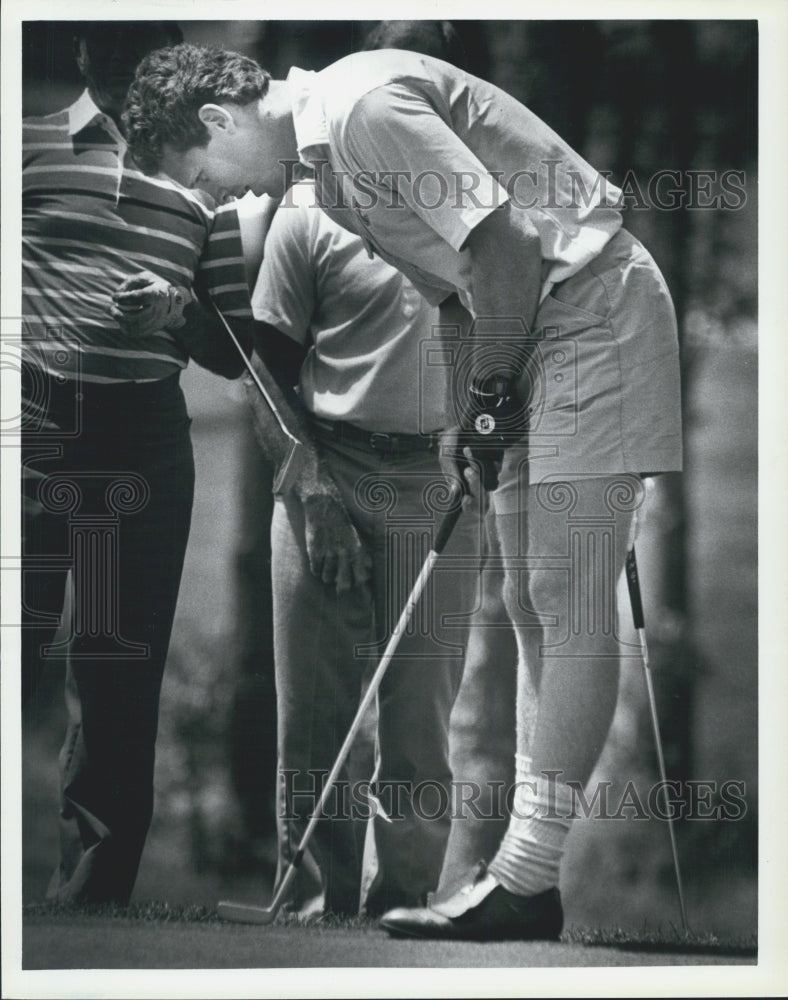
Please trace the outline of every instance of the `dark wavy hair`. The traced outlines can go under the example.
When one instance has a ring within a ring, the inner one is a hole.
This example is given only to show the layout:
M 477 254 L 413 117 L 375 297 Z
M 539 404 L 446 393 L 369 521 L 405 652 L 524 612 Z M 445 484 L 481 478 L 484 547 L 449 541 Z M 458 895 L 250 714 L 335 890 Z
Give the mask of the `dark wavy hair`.
M 161 167 L 164 143 L 179 151 L 207 145 L 210 135 L 198 116 L 198 110 L 204 103 L 229 103 L 244 105 L 264 97 L 268 90 L 270 77 L 254 60 L 237 53 L 216 47 L 203 47 L 186 43 L 155 51 L 141 61 L 128 93 L 122 119 L 131 154 L 146 174 L 156 173 Z

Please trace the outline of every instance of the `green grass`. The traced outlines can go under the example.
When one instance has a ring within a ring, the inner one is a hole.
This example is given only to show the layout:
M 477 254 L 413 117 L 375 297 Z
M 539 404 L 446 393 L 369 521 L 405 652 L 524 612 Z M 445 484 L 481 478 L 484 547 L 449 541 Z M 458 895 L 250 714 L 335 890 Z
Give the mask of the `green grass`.
M 128 921 L 208 924 L 212 923 L 226 925 L 214 907 L 200 904 L 172 905 L 164 901 L 149 900 L 131 903 L 126 906 L 113 903 L 97 904 L 44 902 L 28 904 L 23 907 L 23 918 L 34 920 L 40 919 L 79 918 L 123 919 Z M 371 930 L 377 928 L 377 918 L 363 916 L 347 917 L 330 913 L 305 921 L 293 915 L 281 914 L 276 919 L 276 926 L 291 928 L 322 928 L 356 930 Z
M 757 957 L 757 935 L 748 935 L 724 940 L 712 933 L 690 931 L 686 934 L 676 926 L 671 925 L 667 928 L 647 929 L 637 932 L 619 927 L 591 929 L 579 927 L 571 927 L 562 933 L 562 941 L 589 947 L 612 947 L 629 950 L 663 952 L 678 952 L 690 954 L 722 954 L 743 957 Z
M 741 957 L 755 957 L 757 953 L 757 935 L 751 935 L 725 939 L 712 933 L 691 931 L 686 934 L 676 926 L 647 928 L 637 931 L 620 927 L 592 929 L 573 925 L 563 931 L 561 942 L 586 947 L 608 947 L 638 951 L 693 954 L 722 954 Z M 171 905 L 166 902 L 150 900 L 122 906 L 115 904 L 83 904 L 41 903 L 26 905 L 23 909 L 23 917 L 30 921 L 83 918 L 168 923 L 229 925 L 219 917 L 216 908 L 202 905 Z M 345 917 L 329 914 L 305 923 L 292 915 L 280 914 L 275 922 L 277 927 L 312 931 L 329 930 L 346 930 L 350 932 L 367 932 L 377 930 L 377 919 L 363 916 Z
M 172 906 L 166 902 L 150 900 L 130 904 L 126 906 L 113 903 L 97 904 L 76 904 L 48 902 L 30 904 L 23 906 L 23 919 L 91 918 L 120 919 L 149 922 L 153 921 L 179 923 L 221 923 L 216 908 L 198 904 L 176 905 Z

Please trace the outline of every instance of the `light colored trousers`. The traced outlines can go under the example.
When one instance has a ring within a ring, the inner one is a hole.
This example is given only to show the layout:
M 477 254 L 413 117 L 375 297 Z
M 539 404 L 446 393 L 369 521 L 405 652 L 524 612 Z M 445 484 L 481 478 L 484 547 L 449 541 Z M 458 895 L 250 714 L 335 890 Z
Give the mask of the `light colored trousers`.
M 423 451 L 392 455 L 321 439 L 325 460 L 361 537 L 374 558 L 371 591 L 359 589 L 340 595 L 309 572 L 303 518 L 299 501 L 277 498 L 272 525 L 272 547 L 278 724 L 279 790 L 278 798 L 279 880 L 292 857 L 321 790 L 321 777 L 331 769 L 356 712 L 364 684 L 380 658 L 441 521 L 447 490 L 434 453 Z M 418 904 L 437 886 L 450 828 L 451 776 L 448 758 L 449 717 L 462 674 L 468 624 L 476 594 L 481 538 L 480 517 L 469 512 L 462 515 L 381 685 L 377 701 L 377 715 L 362 734 L 323 819 L 318 824 L 285 910 L 301 913 L 380 913 L 393 906 Z

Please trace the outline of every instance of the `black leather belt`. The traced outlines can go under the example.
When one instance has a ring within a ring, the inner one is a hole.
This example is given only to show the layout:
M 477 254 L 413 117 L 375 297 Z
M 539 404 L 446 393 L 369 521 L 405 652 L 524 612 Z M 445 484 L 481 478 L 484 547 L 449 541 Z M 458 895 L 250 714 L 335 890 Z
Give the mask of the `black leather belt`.
M 369 431 L 343 421 L 330 421 L 312 417 L 309 422 L 317 436 L 359 447 L 378 453 L 403 454 L 420 451 L 437 453 L 439 445 L 439 433 L 421 435 Z

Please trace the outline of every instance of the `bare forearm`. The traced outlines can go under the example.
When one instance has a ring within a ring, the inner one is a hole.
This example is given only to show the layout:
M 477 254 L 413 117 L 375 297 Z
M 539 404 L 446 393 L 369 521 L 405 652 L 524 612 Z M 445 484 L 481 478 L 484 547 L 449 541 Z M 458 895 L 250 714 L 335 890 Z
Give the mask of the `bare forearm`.
M 439 324 L 442 335 L 456 344 L 459 337 L 460 351 L 463 352 L 469 349 L 471 332 L 473 323 L 473 316 L 461 303 L 457 295 L 453 294 L 441 303 L 439 309 Z M 448 428 L 454 426 L 458 421 L 458 414 L 455 403 L 455 397 L 456 389 L 452 389 L 455 378 L 451 378 L 446 400 L 446 414 L 443 427 Z M 457 353 L 455 359 L 455 365 L 461 364 L 461 370 L 466 370 L 466 366 Z
M 293 367 L 286 343 L 274 328 L 268 328 L 268 336 L 255 336 L 257 346 L 266 356 L 264 360 L 255 352 L 252 363 L 256 377 L 246 379 L 247 394 L 253 410 L 256 434 L 264 452 L 279 471 L 286 460 L 290 471 L 286 476 L 277 475 L 281 492 L 291 492 L 300 500 L 304 514 L 307 554 L 312 572 L 326 583 L 334 583 L 338 592 L 363 584 L 369 577 L 370 559 L 344 506 L 340 492 L 329 472 L 311 435 L 306 411 L 293 387 Z
M 252 357 L 252 363 L 256 376 L 276 411 L 271 408 L 253 378 L 249 376 L 244 380 L 248 400 L 252 409 L 256 437 L 264 454 L 278 471 L 290 457 L 294 438 L 297 443 L 298 459 L 295 477 L 290 481 L 290 490 L 303 500 L 312 495 L 337 493 L 335 484 L 325 468 L 311 433 L 305 411 L 298 397 L 279 368 L 266 366 L 256 352 Z
M 447 428 L 441 443 L 441 462 L 446 474 L 455 477 L 462 471 L 473 494 L 477 494 L 480 481 L 486 490 L 495 488 L 498 466 L 502 456 L 502 439 L 499 424 L 505 411 L 508 415 L 504 423 L 512 417 L 511 408 L 516 405 L 514 382 L 527 363 L 530 340 L 540 295 L 542 262 L 538 233 L 523 213 L 515 213 L 508 205 L 488 216 L 471 234 L 466 244 L 471 260 L 471 283 L 466 290 L 472 316 L 450 299 L 441 308 L 441 324 L 460 329 L 461 347 L 449 394 Z M 474 460 L 478 471 L 463 466 Z
M 247 394 L 252 407 L 258 440 L 267 458 L 278 468 L 289 457 L 294 437 L 298 443 L 298 472 L 292 483 L 292 490 L 302 501 L 311 496 L 328 494 L 339 496 L 336 487 L 322 460 L 310 428 L 308 413 L 294 388 L 303 358 L 303 351 L 275 327 L 255 322 L 253 332 L 255 351 L 252 357 L 252 364 L 257 378 L 276 411 L 269 406 L 254 379 L 250 376 L 246 379 Z
M 537 231 L 524 213 L 514 211 L 508 203 L 481 222 L 468 238 L 467 245 L 471 260 L 471 280 L 470 297 L 473 311 L 474 349 L 479 355 L 477 367 L 485 362 L 484 354 L 496 344 L 500 347 L 504 342 L 510 347 L 522 338 L 524 353 L 526 349 L 525 342 L 532 331 L 540 296 L 542 261 L 540 240 Z M 512 376 L 519 367 L 509 351 L 495 350 L 501 355 L 499 373 Z
M 447 335 L 455 336 L 458 332 L 462 339 L 467 337 L 473 321 L 473 316 L 461 303 L 457 294 L 452 294 L 439 305 L 440 327 Z

